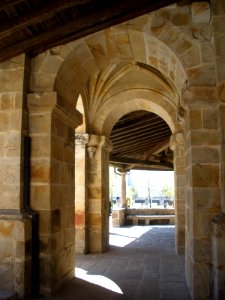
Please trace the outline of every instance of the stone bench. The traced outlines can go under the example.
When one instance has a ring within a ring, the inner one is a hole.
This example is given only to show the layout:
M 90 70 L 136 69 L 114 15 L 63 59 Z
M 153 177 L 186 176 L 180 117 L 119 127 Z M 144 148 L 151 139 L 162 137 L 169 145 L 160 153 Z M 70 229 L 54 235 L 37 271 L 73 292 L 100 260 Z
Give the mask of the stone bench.
M 169 224 L 172 225 L 174 224 L 175 220 L 175 215 L 141 215 L 137 214 L 135 215 L 126 215 L 126 220 L 131 220 L 133 221 L 133 225 L 138 225 L 138 221 L 140 220 L 144 220 L 145 221 L 145 225 L 149 225 L 151 220 L 169 220 Z

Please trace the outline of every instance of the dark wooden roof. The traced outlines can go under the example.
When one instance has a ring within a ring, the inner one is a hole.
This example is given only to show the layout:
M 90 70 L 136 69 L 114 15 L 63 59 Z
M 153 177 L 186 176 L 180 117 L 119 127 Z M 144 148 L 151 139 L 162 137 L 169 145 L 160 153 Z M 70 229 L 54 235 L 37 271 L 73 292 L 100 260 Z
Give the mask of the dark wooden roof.
M 52 47 L 69 42 L 97 31 L 149 12 L 171 4 L 177 2 L 173 0 L 0 0 L 0 62 L 27 51 L 32 56 Z M 192 2 L 188 0 L 181 2 Z
M 110 156 L 110 163 L 115 166 L 125 169 L 132 169 L 169 170 L 173 170 L 173 157 L 172 152 L 169 148 L 169 143 L 171 134 L 171 130 L 165 121 L 155 114 L 145 111 L 136 111 L 121 118 L 114 126 L 111 133 L 110 140 L 114 146 Z

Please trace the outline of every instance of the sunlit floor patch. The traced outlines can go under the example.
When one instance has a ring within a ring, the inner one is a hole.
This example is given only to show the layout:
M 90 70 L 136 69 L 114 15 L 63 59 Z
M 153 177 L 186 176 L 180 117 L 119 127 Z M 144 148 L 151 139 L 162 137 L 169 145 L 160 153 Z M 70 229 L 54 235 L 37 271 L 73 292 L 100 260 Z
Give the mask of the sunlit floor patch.
M 129 227 L 112 227 L 111 220 L 110 221 L 109 240 L 109 244 L 113 246 L 121 247 L 125 247 L 126 246 L 140 237 L 144 234 L 152 229 L 150 226 L 133 226 L 131 231 Z
M 129 237 L 125 236 L 122 235 L 122 236 L 115 234 L 110 234 L 109 237 L 109 244 L 113 246 L 122 247 L 124 247 L 134 241 L 136 238 Z
M 122 290 L 120 288 L 115 282 L 108 278 L 104 276 L 100 275 L 90 275 L 86 273 L 88 272 L 81 268 L 77 268 L 76 266 L 75 271 L 75 275 L 76 277 L 89 282 L 97 285 L 112 291 L 121 294 L 123 294 Z

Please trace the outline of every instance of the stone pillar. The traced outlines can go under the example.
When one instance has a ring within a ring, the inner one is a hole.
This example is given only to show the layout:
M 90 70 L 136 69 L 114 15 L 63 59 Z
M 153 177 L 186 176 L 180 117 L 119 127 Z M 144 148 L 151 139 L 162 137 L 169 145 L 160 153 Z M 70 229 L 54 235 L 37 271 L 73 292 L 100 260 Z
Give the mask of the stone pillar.
M 185 157 L 185 239 L 186 246 L 185 253 L 186 275 L 187 283 L 193 299 L 211 299 L 212 269 L 212 249 L 211 245 L 212 231 L 212 220 L 220 210 L 219 168 L 219 137 L 217 113 L 218 104 L 217 103 L 217 95 L 215 86 L 198 86 L 187 88 L 183 95 L 183 99 L 187 106 L 187 114 L 185 120 L 184 141 Z M 202 80 L 206 78 L 202 75 Z
M 28 95 L 29 119 L 29 130 L 32 143 L 31 152 L 31 207 L 39 213 L 40 221 L 39 231 L 40 247 L 40 264 L 41 294 L 47 296 L 57 291 L 65 281 L 73 277 L 75 264 L 74 260 L 75 256 L 74 199 L 75 190 L 74 185 L 75 181 L 74 170 L 75 163 L 74 140 L 75 127 L 82 122 L 79 114 L 74 109 L 74 114 L 70 115 L 57 105 L 57 94 L 54 92 Z
M 224 253 L 225 245 L 225 32 L 224 28 L 225 12 L 225 2 L 222 0 L 212 0 L 211 2 L 213 14 L 212 21 L 214 33 L 214 42 L 216 61 L 217 89 L 219 102 L 218 111 L 218 124 L 220 136 L 220 188 L 221 212 L 217 216 L 213 218 L 213 226 L 212 249 L 212 257 L 213 273 L 212 275 L 213 299 L 218 300 L 225 299 L 225 257 Z
M 184 142 L 183 133 L 175 133 L 171 138 L 171 148 L 174 153 L 174 169 L 175 191 L 175 217 L 176 233 L 175 237 L 176 249 L 177 254 L 184 254 L 185 248 L 185 205 L 184 192 L 185 188 L 184 171 Z
M 84 133 L 76 133 L 75 136 L 75 145 L 76 143 L 75 150 L 75 247 L 76 253 L 82 253 L 82 254 L 86 253 L 88 248 L 87 241 L 87 182 L 86 184 L 87 178 L 86 165 L 87 161 L 86 152 L 86 145 L 89 139 L 89 135 Z
M 0 289 L 18 293 L 19 299 L 26 299 L 30 297 L 31 259 L 31 222 L 23 211 L 23 134 L 26 134 L 25 130 L 27 122 L 26 121 L 27 115 L 26 115 L 24 99 L 24 87 L 25 55 L 22 55 L 0 64 L 0 142 L 1 146 L 0 151 L 0 243 Z
M 125 208 L 127 207 L 126 191 L 126 171 L 121 171 L 120 169 L 121 179 L 121 194 L 122 200 L 121 198 L 122 203 L 122 207 Z
M 89 157 L 88 162 L 88 245 L 89 247 L 88 252 L 93 253 L 100 253 L 108 250 L 109 244 L 109 176 L 109 155 L 110 147 L 105 137 L 96 135 L 89 135 L 89 141 L 87 145 L 88 157 Z

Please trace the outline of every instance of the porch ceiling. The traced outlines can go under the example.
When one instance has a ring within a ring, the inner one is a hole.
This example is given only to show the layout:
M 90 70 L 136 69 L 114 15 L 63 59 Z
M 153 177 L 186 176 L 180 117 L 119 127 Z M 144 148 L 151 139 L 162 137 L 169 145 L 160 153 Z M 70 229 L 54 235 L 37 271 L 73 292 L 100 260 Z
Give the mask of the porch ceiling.
M 113 150 L 110 155 L 110 164 L 116 167 L 124 169 L 134 169 L 157 170 L 173 170 L 173 153 L 169 148 L 169 146 L 171 131 L 169 127 L 165 121 L 155 114 L 145 111 L 137 111 L 126 115 L 117 122 L 113 128 L 110 136 L 110 140 L 113 145 Z
M 120 23 L 176 2 L 172 0 L 109 0 L 105 1 L 99 0 L 28 0 L 0 0 L 0 62 L 25 52 L 32 56 L 58 45 L 64 44 L 74 40 L 116 24 Z M 191 3 L 193 1 L 184 0 L 179 2 L 180 5 Z

